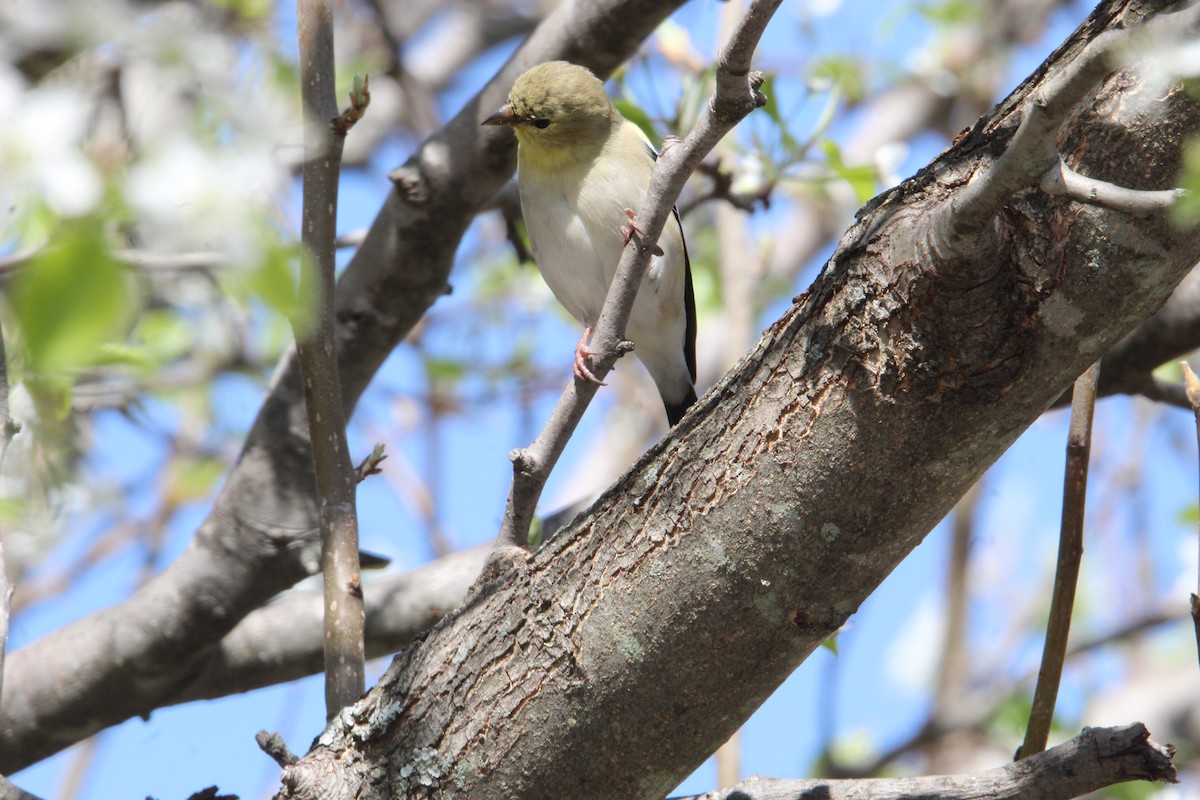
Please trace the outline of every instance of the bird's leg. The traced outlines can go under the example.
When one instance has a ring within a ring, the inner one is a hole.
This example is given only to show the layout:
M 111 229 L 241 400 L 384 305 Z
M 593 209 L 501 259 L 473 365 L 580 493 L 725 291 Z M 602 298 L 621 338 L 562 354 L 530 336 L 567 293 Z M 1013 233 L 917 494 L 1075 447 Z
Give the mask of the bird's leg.
M 600 386 L 605 386 L 606 384 L 594 376 L 587 364 L 593 354 L 586 348 L 593 331 L 592 326 L 588 325 L 584 329 L 581 337 L 578 342 L 574 352 L 573 373 L 577 379 L 594 383 Z
M 644 237 L 644 232 L 639 229 L 635 223 L 636 214 L 632 209 L 626 208 L 623 212 L 629 220 L 621 226 L 620 231 L 623 237 L 623 244 L 628 245 L 632 239 L 636 236 L 640 239 Z M 653 251 L 654 256 L 663 256 L 664 252 L 661 247 L 656 244 Z

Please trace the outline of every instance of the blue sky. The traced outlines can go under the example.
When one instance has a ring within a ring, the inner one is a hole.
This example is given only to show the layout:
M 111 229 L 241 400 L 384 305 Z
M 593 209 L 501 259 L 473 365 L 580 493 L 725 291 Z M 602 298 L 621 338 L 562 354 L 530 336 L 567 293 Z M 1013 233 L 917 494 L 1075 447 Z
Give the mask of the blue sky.
M 944 523 L 900 566 L 854 616 L 840 639 L 838 656 L 822 649 L 813 655 L 746 724 L 743 742 L 744 774 L 804 777 L 820 745 L 816 710 L 830 701 L 839 736 L 858 731 L 876 747 L 885 747 L 911 733 L 927 709 L 927 695 L 904 684 L 907 678 L 920 686 L 920 675 L 899 675 L 888 657 L 919 641 L 912 626 L 916 611 L 938 607 L 949 536 Z M 253 743 L 258 729 L 278 730 L 297 752 L 319 733 L 325 717 L 320 677 L 243 696 L 155 711 L 148 721 L 132 720 L 101 735 L 80 798 L 149 797 L 173 800 L 214 784 L 245 799 L 271 795 L 279 770 Z M 1057 535 L 1065 414 L 1056 411 L 1040 420 L 993 469 L 987 480 L 976 546 L 997 562 L 1016 565 L 1010 590 L 1013 596 L 1041 593 Z M 510 476 L 508 450 L 527 443 L 532 431 L 503 397 L 443 424 L 437 442 L 446 528 L 456 544 L 467 545 L 491 539 L 498 527 Z M 1144 448 L 1151 473 L 1143 490 L 1156 542 L 1154 558 L 1166 584 L 1174 584 L 1185 569 L 1173 556 L 1188 530 L 1178 518 L 1196 486 L 1195 463 L 1177 447 L 1192 423 L 1187 415 L 1166 411 L 1144 439 L 1131 424 L 1134 400 L 1105 400 L 1098 413 L 1097 491 L 1102 491 L 1131 449 Z M 798 5 L 786 3 L 760 48 L 762 66 L 786 72 L 821 53 L 872 52 L 903 62 L 910 46 L 929 33 L 917 14 L 899 13 L 880 22 L 876 3 L 850 0 L 834 16 L 809 20 L 814 35 L 797 39 Z M 134 587 L 143 554 L 126 550 L 61 596 L 15 621 L 11 645 L 16 648 L 67 622 L 122 599 Z M 415 567 L 431 556 L 421 527 L 383 481 L 371 480 L 359 492 L 363 548 L 391 556 L 400 567 Z M 100 414 L 88 472 L 137 485 L 162 467 L 162 443 L 116 413 Z M 339 224 L 343 231 L 367 225 L 389 187 L 385 174 L 408 154 L 394 144 L 368 170 L 344 180 Z M 233 431 L 248 428 L 261 399 L 261 383 L 235 376 L 222 381 L 215 390 L 220 424 Z M 20 786 L 49 799 L 59 795 L 81 745 L 12 777 Z M 1044 40 L 1024 47 L 1007 76 L 1010 88 L 1032 70 L 1085 14 L 1086 8 L 1061 12 Z M 351 448 L 366 454 L 379 427 L 395 422 L 389 398 L 375 390 L 365 397 L 351 427 Z M 411 397 L 423 390 L 420 359 L 403 345 L 389 359 L 374 384 Z M 568 354 L 578 331 L 559 314 L 533 320 L 540 358 L 562 358 L 565 384 Z M 692 2 L 674 19 L 691 32 L 701 53 L 711 53 L 720 4 Z M 502 47 L 473 66 L 441 101 L 447 117 L 484 82 L 508 52 Z M 206 509 L 198 505 L 174 517 L 158 568 L 184 549 Z M 981 644 L 1004 627 L 1003 610 L 979 605 L 971 635 Z M 427 438 L 409 435 L 393 456 L 419 468 L 430 463 Z M 905 176 L 926 163 L 945 143 L 929 137 L 918 142 L 899 171 Z M 109 520 L 98 519 L 78 528 L 60 547 L 62 557 L 84 547 Z M 604 395 L 588 413 L 575 442 L 588 441 L 605 416 Z M 803 103 L 801 87 L 786 85 L 779 91 L 792 93 L 800 127 L 818 111 L 819 103 Z M 1062 698 L 1065 710 L 1079 709 L 1088 686 L 1068 677 Z M 681 786 L 680 793 L 713 789 L 713 769 L 707 764 Z M 572 445 L 546 492 L 549 498 L 583 455 Z M 442 300 L 438 311 L 470 314 L 469 290 Z M 151 400 L 142 413 L 165 426 L 173 424 L 174 410 Z M 466 260 L 455 268 L 454 283 L 469 288 L 473 264 Z M 1016 674 L 1036 665 L 1037 647 L 1016 656 Z M 149 507 L 149 495 L 134 495 L 126 511 L 137 515 Z M 556 398 L 548 396 L 536 404 L 531 417 L 543 420 Z M 452 354 L 462 343 L 434 340 L 430 345 Z M 282 35 L 293 37 L 286 13 L 280 19 Z M 824 680 L 837 673 L 832 700 Z M 387 662 L 378 662 L 369 677 L 377 676 Z

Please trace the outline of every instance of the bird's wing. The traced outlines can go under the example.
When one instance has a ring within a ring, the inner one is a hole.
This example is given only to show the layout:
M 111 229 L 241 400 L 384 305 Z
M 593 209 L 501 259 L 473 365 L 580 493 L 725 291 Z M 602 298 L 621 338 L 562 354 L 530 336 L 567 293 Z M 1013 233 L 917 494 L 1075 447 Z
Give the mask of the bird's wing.
M 684 348 L 686 362 L 693 384 L 696 379 L 696 347 L 697 323 L 693 282 L 686 242 L 677 206 L 672 207 L 672 218 L 677 227 L 683 252 L 684 268 L 685 339 Z M 659 153 L 642 134 L 643 144 L 652 161 L 657 162 Z

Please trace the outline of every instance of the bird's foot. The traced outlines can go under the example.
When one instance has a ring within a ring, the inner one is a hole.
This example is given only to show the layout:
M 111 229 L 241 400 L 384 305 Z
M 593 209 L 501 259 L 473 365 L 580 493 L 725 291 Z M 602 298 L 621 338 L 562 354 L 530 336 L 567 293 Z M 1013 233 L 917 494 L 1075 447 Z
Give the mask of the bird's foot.
M 599 386 L 606 386 L 604 382 L 598 379 L 591 371 L 589 363 L 593 353 L 586 348 L 593 331 L 592 326 L 586 326 L 574 352 L 573 373 L 578 380 L 591 382 Z
M 628 245 L 636 236 L 639 240 L 644 238 L 644 232 L 635 225 L 636 214 L 632 209 L 626 208 L 624 213 L 628 219 L 627 223 L 623 223 L 620 229 L 623 239 L 623 245 Z M 656 244 L 653 251 L 653 255 L 660 256 L 664 255 L 662 248 Z

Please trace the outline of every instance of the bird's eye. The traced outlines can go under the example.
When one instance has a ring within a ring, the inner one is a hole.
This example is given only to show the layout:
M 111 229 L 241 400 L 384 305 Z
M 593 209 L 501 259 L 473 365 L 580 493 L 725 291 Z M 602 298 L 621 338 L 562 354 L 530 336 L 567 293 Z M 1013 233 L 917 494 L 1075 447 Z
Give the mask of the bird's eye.
M 550 121 L 546 119 L 535 119 L 531 121 L 533 126 L 539 129 L 545 129 L 550 126 Z

